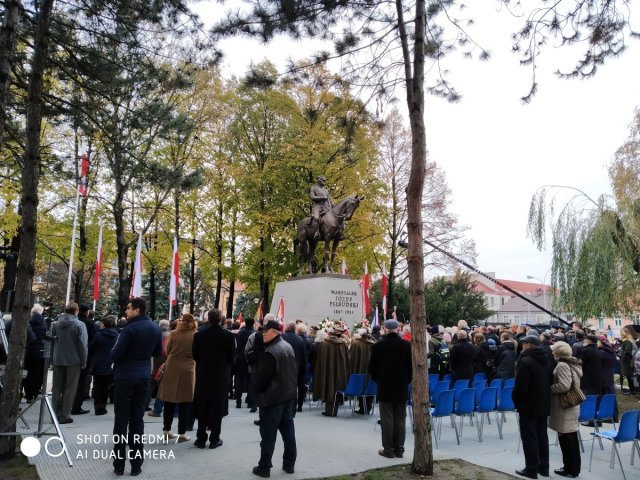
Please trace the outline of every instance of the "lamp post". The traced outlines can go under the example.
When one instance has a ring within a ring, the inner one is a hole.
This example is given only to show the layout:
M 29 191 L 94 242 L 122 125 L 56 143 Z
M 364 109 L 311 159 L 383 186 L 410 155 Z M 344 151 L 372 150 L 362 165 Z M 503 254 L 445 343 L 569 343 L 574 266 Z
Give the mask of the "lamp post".
M 536 280 L 540 282 L 543 295 L 543 305 L 545 309 L 548 309 L 546 297 L 546 288 L 545 284 L 542 280 L 537 277 L 528 275 L 526 278 L 530 280 Z M 546 280 L 546 276 L 545 274 L 545 278 Z

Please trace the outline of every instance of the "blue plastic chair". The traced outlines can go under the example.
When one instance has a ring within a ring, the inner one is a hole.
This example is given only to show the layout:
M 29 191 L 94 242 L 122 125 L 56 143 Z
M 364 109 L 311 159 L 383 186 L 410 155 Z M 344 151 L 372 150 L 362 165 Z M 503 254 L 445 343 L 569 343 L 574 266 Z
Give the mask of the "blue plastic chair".
M 502 389 L 502 385 L 503 379 L 499 378 L 496 378 L 490 381 L 489 387 L 498 389 L 498 391 Z
M 367 383 L 366 387 L 362 395 L 362 400 L 365 407 L 365 411 L 369 409 L 366 408 L 366 401 L 368 397 L 373 397 L 371 413 L 372 415 L 374 413 L 377 394 L 377 383 L 373 379 L 369 379 Z
M 470 387 L 469 386 L 470 381 L 467 379 L 463 379 L 461 380 L 457 380 L 454 385 L 453 388 L 455 392 L 454 397 L 456 402 L 458 401 L 461 391 Z
M 490 412 L 496 412 L 497 402 L 497 397 L 498 389 L 494 387 L 488 387 L 483 390 L 480 397 L 480 401 L 476 407 L 475 414 L 480 414 L 480 421 L 476 421 L 476 426 L 478 433 L 478 441 L 483 442 L 482 438 L 484 422 L 485 417 L 489 418 Z M 498 421 L 496 417 L 496 424 Z
M 593 422 L 596 416 L 598 395 L 587 395 L 585 399 L 580 406 L 580 411 L 578 421 L 580 423 Z M 580 430 L 578 428 L 578 437 L 582 453 L 584 452 L 583 440 L 581 436 Z M 600 448 L 603 449 L 602 442 L 599 438 Z
M 432 387 L 431 385 L 430 388 L 430 403 L 435 404 L 437 404 L 437 399 L 441 391 L 449 390 L 449 382 L 445 381 L 443 382 L 439 382 Z
M 481 390 L 487 387 L 487 381 L 485 380 L 474 380 L 474 381 L 471 388 L 474 388 L 478 390 Z
M 352 399 L 362 396 L 365 388 L 366 375 L 362 374 L 351 374 L 348 379 L 347 384 L 344 390 L 337 390 L 334 396 L 334 409 L 337 402 L 337 397 L 340 393 L 344 400 L 348 399 L 353 414 L 355 410 L 355 406 L 352 402 Z M 347 413 L 345 410 L 345 418 L 347 418 Z
M 441 436 L 442 424 L 442 418 L 451 416 L 454 409 L 454 398 L 455 394 L 454 390 L 446 390 L 439 393 L 437 400 L 436 407 L 430 409 L 430 414 L 433 419 L 437 419 L 437 423 L 436 427 L 432 429 L 436 448 L 438 448 L 438 440 Z M 458 445 L 460 444 L 460 441 L 457 428 L 454 421 L 454 428 Z
M 596 433 L 600 431 L 599 428 L 600 428 L 598 424 L 604 420 L 610 420 L 613 424 L 616 430 L 616 425 L 614 421 L 615 410 L 616 402 L 616 394 L 607 394 L 601 397 L 593 422 L 594 430 L 592 433 Z M 604 449 L 601 439 L 599 438 L 599 442 L 601 449 Z
M 610 460 L 610 469 L 614 469 L 614 453 L 618 460 L 622 471 L 623 477 L 626 480 L 626 478 L 619 453 L 617 448 L 617 444 L 629 442 L 634 442 L 634 447 L 638 434 L 638 425 L 640 418 L 640 410 L 634 410 L 625 412 L 620 420 L 619 430 L 614 429 L 601 432 L 595 432 L 591 433 L 592 437 L 592 443 L 589 467 L 589 473 L 591 471 L 593 452 L 593 447 L 595 442 L 595 438 L 603 439 L 612 441 L 612 448 Z
M 515 385 L 515 378 L 511 377 L 513 378 L 508 378 L 504 379 L 503 384 L 503 389 L 509 387 L 514 387 Z
M 456 405 L 454 409 L 453 415 L 460 417 L 459 424 L 459 437 L 462 438 L 464 420 L 464 416 L 467 415 L 471 418 L 474 414 L 476 403 L 476 389 L 472 388 L 468 388 L 461 391 Z
M 429 374 L 428 378 L 429 382 L 430 385 L 434 384 L 438 382 L 439 382 L 439 374 L 435 373 L 437 374 Z
M 445 374 L 441 381 L 447 381 L 451 382 L 452 380 L 452 374 L 448 373 L 450 374 Z
M 502 427 L 506 419 L 506 412 L 513 412 L 518 416 L 512 397 L 513 386 L 504 388 L 500 391 L 496 411 L 499 413 L 496 424 L 497 422 L 498 431 L 500 439 L 503 439 L 502 432 Z M 515 423 L 518 424 L 518 429 L 519 427 L 518 422 Z
M 478 380 L 487 380 L 486 375 L 486 373 L 475 373 L 473 379 L 473 383 L 474 383 Z
M 634 458 L 635 450 L 639 451 L 638 452 L 639 457 L 640 459 L 640 427 L 639 425 L 638 432 L 636 438 L 634 442 L 634 448 L 632 448 L 631 463 L 631 465 L 634 465 Z

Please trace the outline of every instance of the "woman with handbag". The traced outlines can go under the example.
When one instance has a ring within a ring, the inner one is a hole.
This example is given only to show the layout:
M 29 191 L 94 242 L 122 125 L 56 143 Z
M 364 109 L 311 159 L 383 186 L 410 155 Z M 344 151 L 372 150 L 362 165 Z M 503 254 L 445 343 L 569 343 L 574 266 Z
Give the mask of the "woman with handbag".
M 565 342 L 559 341 L 552 345 L 551 349 L 557 364 L 553 373 L 553 382 L 551 386 L 551 408 L 548 427 L 557 432 L 563 458 L 563 468 L 553 470 L 558 475 L 571 478 L 575 478 L 580 474 L 581 462 L 579 443 L 577 434 L 579 426 L 578 420 L 581 400 L 585 399 L 579 387 L 582 374 L 582 361 L 572 357 L 572 348 Z

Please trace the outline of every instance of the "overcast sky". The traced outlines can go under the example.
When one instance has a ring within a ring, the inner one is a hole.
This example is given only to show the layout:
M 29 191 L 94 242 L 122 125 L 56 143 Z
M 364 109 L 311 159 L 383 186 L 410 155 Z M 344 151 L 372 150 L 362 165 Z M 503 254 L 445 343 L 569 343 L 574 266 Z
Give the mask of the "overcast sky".
M 558 79 L 554 74 L 557 69 L 568 71 L 579 56 L 579 52 L 553 48 L 545 50 L 537 69 L 539 92 L 530 104 L 524 106 L 520 99 L 530 88 L 530 69 L 519 65 L 519 57 L 511 52 L 511 35 L 522 21 L 496 9 L 497 2 L 473 2 L 469 13 L 476 22 L 471 34 L 493 56 L 486 62 L 451 57 L 445 66 L 451 71 L 450 79 L 463 96 L 459 103 L 451 104 L 439 98 L 427 97 L 426 113 L 428 160 L 437 162 L 446 172 L 453 199 L 452 209 L 469 229 L 467 234 L 476 241 L 478 267 L 483 270 L 495 272 L 499 278 L 523 280 L 530 275 L 549 281 L 550 257 L 549 252 L 538 252 L 525 234 L 530 199 L 537 189 L 548 184 L 569 185 L 582 189 L 594 198 L 610 192 L 607 167 L 617 149 L 627 138 L 635 106 L 640 105 L 640 41 L 629 41 L 628 50 L 620 58 L 608 60 L 595 77 L 587 80 Z M 250 64 L 267 58 L 282 68 L 287 57 L 302 58 L 314 50 L 308 41 L 302 43 L 280 38 L 267 47 L 246 39 L 224 41 L 223 75 L 242 75 Z M 223 8 L 219 4 L 204 1 L 193 6 L 207 24 L 214 22 Z M 398 91 L 401 107 L 404 101 L 404 91 Z

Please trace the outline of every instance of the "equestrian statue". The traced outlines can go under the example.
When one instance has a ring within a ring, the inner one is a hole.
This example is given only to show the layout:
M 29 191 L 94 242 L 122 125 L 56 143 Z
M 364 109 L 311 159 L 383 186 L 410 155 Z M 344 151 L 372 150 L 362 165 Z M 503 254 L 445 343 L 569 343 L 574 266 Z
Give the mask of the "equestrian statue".
M 338 244 L 344 239 L 344 230 L 345 222 L 350 220 L 361 202 L 365 198 L 357 195 L 350 195 L 334 206 L 326 187 L 327 179 L 321 175 L 316 178 L 317 183 L 310 188 L 311 209 L 311 216 L 307 217 L 298 223 L 296 243 L 299 247 L 299 262 L 298 269 L 300 274 L 305 263 L 310 274 L 317 273 L 317 266 L 315 258 L 315 249 L 319 241 L 324 241 L 324 255 L 322 271 L 327 272 L 334 272 L 332 265 L 334 260 Z

